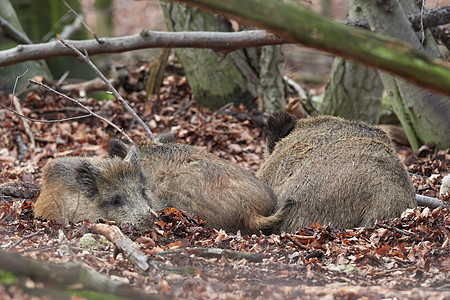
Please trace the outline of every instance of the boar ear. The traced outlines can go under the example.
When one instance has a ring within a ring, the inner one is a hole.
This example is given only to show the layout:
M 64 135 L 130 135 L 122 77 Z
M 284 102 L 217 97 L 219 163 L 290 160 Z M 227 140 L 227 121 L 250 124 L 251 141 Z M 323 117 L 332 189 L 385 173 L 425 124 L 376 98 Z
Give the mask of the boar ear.
M 298 118 L 288 113 L 282 112 L 280 113 L 276 113 L 270 116 L 267 122 L 266 128 L 268 152 L 271 153 L 274 149 L 277 142 L 281 139 L 288 135 L 294 128 Z
M 141 166 L 140 165 L 140 160 L 139 156 L 138 151 L 135 145 L 132 145 L 128 150 L 128 152 L 125 158 L 124 157 L 124 161 L 129 162 L 130 162 L 137 167 Z
M 97 183 L 99 179 L 101 174 L 100 170 L 89 162 L 84 159 L 75 169 L 76 172 L 75 177 L 81 188 L 82 192 L 86 194 L 89 199 L 95 199 L 99 193 Z
M 124 159 L 127 155 L 128 149 L 127 145 L 120 140 L 118 139 L 113 139 L 109 141 L 108 152 L 110 157 L 118 157 Z

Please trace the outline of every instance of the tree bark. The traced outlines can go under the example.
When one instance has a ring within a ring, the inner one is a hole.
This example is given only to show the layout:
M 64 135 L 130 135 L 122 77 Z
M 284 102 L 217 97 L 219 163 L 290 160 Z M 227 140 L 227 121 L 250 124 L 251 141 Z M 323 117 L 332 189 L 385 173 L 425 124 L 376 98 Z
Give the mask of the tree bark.
M 17 77 L 22 74 L 27 70 L 26 78 L 31 78 L 38 75 L 44 76 L 51 81 L 52 76 L 45 61 L 33 61 L 33 62 L 17 64 L 7 68 L 0 68 L 0 89 L 4 90 L 9 93 L 12 93 Z M 0 0 L 0 16 L 4 19 L 25 37 L 28 38 L 20 23 L 15 11 L 9 0 Z M 0 39 L 0 49 L 4 49 L 11 48 L 15 43 L 15 41 L 7 39 Z M 17 82 L 16 92 L 24 88 L 27 83 L 27 80 L 21 80 Z M 4 32 L 4 34 L 8 34 L 8 32 Z M 26 42 L 30 42 L 29 38 Z
M 379 13 L 382 7 L 376 7 L 377 11 L 364 11 L 372 28 L 375 22 L 387 30 L 392 29 L 394 23 L 399 35 L 391 35 L 411 44 L 398 42 L 392 39 L 355 28 L 347 28 L 340 24 L 322 17 L 300 5 L 279 3 L 275 1 L 251 0 L 242 1 L 198 0 L 183 0 L 185 2 L 230 16 L 236 17 L 245 24 L 252 25 L 256 24 L 273 30 L 291 41 L 295 41 L 388 71 L 395 71 L 395 74 L 411 79 L 411 75 L 416 74 L 421 79 L 413 81 L 450 95 L 450 69 L 433 62 L 423 51 L 404 11 L 400 9 L 401 5 L 396 2 L 388 2 L 395 5 L 392 13 Z M 450 148 L 450 119 L 447 115 L 450 111 L 450 102 L 447 98 L 443 98 L 398 79 L 398 84 L 394 80 L 392 75 L 383 74 L 382 79 L 384 86 L 390 90 L 389 94 L 394 100 L 396 95 L 408 100 L 408 104 L 397 100 L 393 105 L 397 115 L 406 131 L 412 147 L 416 149 L 421 143 L 434 142 L 441 148 Z M 375 9 L 376 5 L 374 1 L 360 0 L 357 5 Z M 413 100 L 409 101 L 410 96 L 415 96 Z M 394 22 L 397 18 L 402 23 Z
M 435 94 L 417 86 L 409 83 L 402 79 L 385 72 L 380 72 L 381 79 L 396 114 L 406 132 L 411 146 L 415 151 L 421 145 L 430 142 L 435 143 L 439 148 L 444 149 L 450 147 L 450 98 Z M 388 13 L 374 3 L 366 0 L 355 0 L 357 5 L 361 8 L 372 30 L 395 38 L 407 42 L 413 46 L 417 51 L 434 58 L 439 57 L 439 52 L 432 36 L 427 29 L 425 35 L 427 38 L 427 43 L 425 47 L 421 45 L 419 38 L 412 28 L 405 10 L 406 9 L 410 10 L 412 7 L 405 8 L 400 0 L 393 9 Z M 409 2 L 404 2 L 408 5 Z
M 365 121 L 371 124 L 378 124 L 380 119 L 381 104 L 383 89 L 382 83 L 376 70 L 354 62 L 338 57 L 334 59 L 330 73 L 330 77 L 327 84 L 322 104 L 319 111 L 324 114 L 338 116 L 349 119 L 356 119 Z M 354 7 L 354 0 L 349 0 L 348 3 L 349 10 L 347 20 L 350 22 L 356 21 L 362 17 Z
M 351 28 L 345 25 L 329 20 L 298 4 L 289 4 L 266 0 L 249 0 L 243 1 L 231 0 L 227 1 L 215 0 L 177 0 L 185 3 L 207 9 L 238 20 L 243 24 L 267 28 L 287 39 L 290 42 L 299 43 L 331 53 L 384 70 L 394 73 L 423 86 L 450 96 L 450 69 L 446 67 L 440 62 L 435 62 L 406 43 L 398 42 L 393 39 L 357 28 Z
M 225 56 L 220 57 L 211 50 L 201 49 L 176 49 L 175 52 L 181 62 L 191 89 L 194 95 L 197 105 L 201 107 L 207 107 L 211 109 L 217 109 L 231 103 L 239 107 L 241 103 L 250 108 L 255 108 L 254 98 L 257 96 L 257 88 L 259 84 L 259 80 L 257 75 L 253 69 L 249 67 L 244 54 L 242 50 L 236 51 L 229 53 Z M 232 31 L 231 25 L 226 19 L 215 16 L 206 12 L 185 6 L 181 4 L 161 1 L 161 3 L 165 16 L 167 28 L 171 31 L 211 31 L 228 32 Z
M 266 46 L 262 47 L 262 50 L 260 62 L 260 70 L 259 74 L 262 92 L 262 98 L 264 111 L 271 114 L 275 112 L 284 111 L 286 103 L 285 94 L 285 88 L 282 73 L 282 68 L 284 60 L 281 44 L 276 46 Z

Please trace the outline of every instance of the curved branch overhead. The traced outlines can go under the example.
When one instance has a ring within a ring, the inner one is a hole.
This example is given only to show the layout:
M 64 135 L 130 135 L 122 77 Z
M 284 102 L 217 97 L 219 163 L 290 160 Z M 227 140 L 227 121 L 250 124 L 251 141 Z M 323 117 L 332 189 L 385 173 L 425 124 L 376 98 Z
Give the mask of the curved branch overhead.
M 431 59 L 408 44 L 358 28 L 352 28 L 326 18 L 299 4 L 295 3 L 286 4 L 280 1 L 258 0 L 230 0 L 226 1 L 218 0 L 178 0 L 181 2 L 221 14 L 227 17 L 236 19 L 246 25 L 261 27 L 278 34 L 292 43 L 298 43 L 330 53 L 370 66 L 395 74 L 419 85 L 450 97 L 450 68 L 446 67 L 444 62 Z

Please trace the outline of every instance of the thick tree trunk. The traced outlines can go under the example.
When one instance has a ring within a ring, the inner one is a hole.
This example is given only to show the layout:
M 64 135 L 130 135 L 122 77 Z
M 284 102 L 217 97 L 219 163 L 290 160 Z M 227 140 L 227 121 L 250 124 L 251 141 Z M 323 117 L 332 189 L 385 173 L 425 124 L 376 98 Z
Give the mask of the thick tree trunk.
M 25 78 L 31 78 L 38 75 L 43 76 L 50 80 L 53 79 L 45 61 L 39 61 L 25 62 L 4 68 L 0 68 L 0 89 L 4 90 L 8 93 L 12 93 L 17 76 L 23 74 L 27 69 L 28 71 Z M 0 0 L 0 16 L 3 18 L 15 28 L 26 36 L 25 32 L 21 25 L 14 9 L 9 0 Z M 16 43 L 15 41 L 5 38 L 1 29 L 0 30 L 0 50 L 13 47 Z M 23 79 L 17 82 L 16 92 L 20 91 L 27 83 L 27 79 Z
M 244 55 L 241 50 L 230 53 L 220 58 L 214 51 L 207 49 L 188 49 L 176 49 L 175 52 L 182 64 L 191 89 L 193 93 L 198 106 L 216 109 L 231 103 L 238 105 L 242 103 L 248 107 L 255 107 L 253 100 L 257 93 L 257 88 L 259 81 L 257 75 L 253 69 L 249 68 Z M 226 19 L 192 8 L 176 3 L 161 1 L 166 21 L 167 26 L 170 31 L 220 31 L 224 32 L 231 31 L 231 25 Z
M 320 111 L 323 114 L 333 115 L 351 119 L 363 120 L 372 124 L 378 124 L 380 117 L 381 103 L 383 88 L 382 83 L 376 70 L 354 62 L 337 57 L 333 63 Z M 348 2 L 349 11 L 347 21 L 356 21 L 362 17 L 355 8 L 354 1 L 350 0 Z
M 281 45 L 277 45 L 275 46 L 266 46 L 262 47 L 259 76 L 261 81 L 261 90 L 264 111 L 268 113 L 272 113 L 286 110 L 285 109 L 286 102 L 285 99 L 285 88 L 282 73 L 282 67 L 284 59 Z
M 198 106 L 216 109 L 231 103 L 237 106 L 242 104 L 251 109 L 257 107 L 255 100 L 258 95 L 262 95 L 264 109 L 269 112 L 278 111 L 284 109 L 284 87 L 281 72 L 281 65 L 282 59 L 281 46 L 264 46 L 260 57 L 254 49 L 238 50 L 220 56 L 212 50 L 204 49 L 176 49 L 175 52 L 182 64 L 195 99 Z M 208 31 L 231 32 L 232 28 L 228 20 L 221 17 L 176 3 L 161 1 L 166 20 L 167 27 L 171 31 Z
M 413 149 L 417 149 L 421 144 L 433 142 L 440 148 L 446 148 L 450 147 L 450 98 L 435 94 L 428 91 L 385 72 L 380 72 L 381 79 L 392 104 L 395 112 L 407 134 L 410 143 Z M 377 6 L 375 2 L 364 0 L 355 0 L 355 2 L 362 10 L 364 15 L 368 21 L 372 31 L 384 34 L 409 43 L 417 50 L 425 54 L 434 58 L 438 57 L 439 53 L 431 35 L 427 34 L 427 47 L 423 47 L 417 35 L 413 30 L 401 1 L 396 3 L 388 13 L 382 6 Z M 402 1 L 408 5 L 408 11 L 411 10 L 410 1 Z
M 383 87 L 377 72 L 375 69 L 340 58 L 335 58 L 333 63 L 329 80 L 326 89 L 323 101 L 320 110 L 324 114 L 334 115 L 349 119 L 354 119 L 363 120 L 372 124 L 379 124 L 380 112 Z

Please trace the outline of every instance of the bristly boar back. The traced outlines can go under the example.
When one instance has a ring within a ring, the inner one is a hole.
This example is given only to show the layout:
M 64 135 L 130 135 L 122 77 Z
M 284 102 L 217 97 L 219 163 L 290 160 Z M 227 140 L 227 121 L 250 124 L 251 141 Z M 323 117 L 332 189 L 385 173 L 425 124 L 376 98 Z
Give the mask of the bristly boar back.
M 267 233 L 278 231 L 278 227 L 286 210 L 278 207 L 276 198 L 269 186 L 245 170 L 223 159 L 218 158 L 211 154 L 189 145 L 172 142 L 171 139 L 162 138 L 158 141 L 143 141 L 136 144 L 148 184 L 148 188 L 154 192 L 156 196 L 165 201 L 170 206 L 197 214 L 205 220 L 207 226 L 232 232 L 240 230 L 242 234 Z M 122 150 L 119 146 L 121 142 L 113 141 L 115 146 L 110 148 L 116 152 L 111 154 L 112 156 L 119 155 L 124 156 L 126 145 L 122 144 Z
M 269 121 L 268 140 L 275 144 L 270 148 L 265 162 L 256 175 L 270 185 L 278 198 L 279 205 L 286 201 L 290 201 L 294 203 L 281 224 L 281 231 L 293 232 L 303 227 L 310 226 L 313 222 L 343 228 L 349 228 L 361 226 L 373 226 L 377 218 L 387 219 L 400 214 L 407 208 L 416 207 L 415 191 L 406 169 L 399 160 L 388 136 L 381 130 L 361 122 L 349 121 L 335 117 L 322 117 L 298 120 L 295 124 L 287 113 L 273 115 Z

